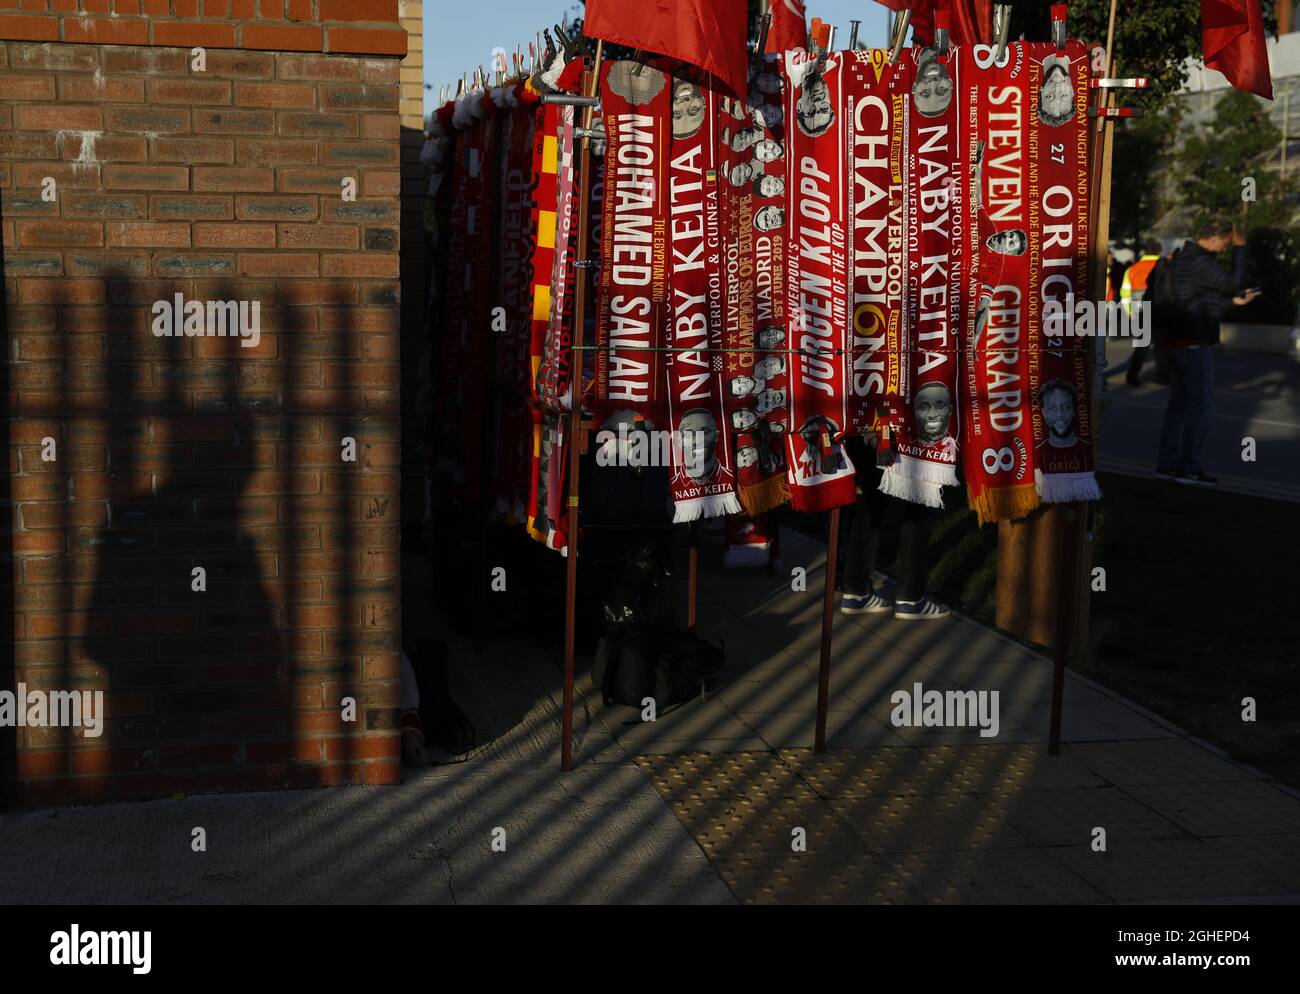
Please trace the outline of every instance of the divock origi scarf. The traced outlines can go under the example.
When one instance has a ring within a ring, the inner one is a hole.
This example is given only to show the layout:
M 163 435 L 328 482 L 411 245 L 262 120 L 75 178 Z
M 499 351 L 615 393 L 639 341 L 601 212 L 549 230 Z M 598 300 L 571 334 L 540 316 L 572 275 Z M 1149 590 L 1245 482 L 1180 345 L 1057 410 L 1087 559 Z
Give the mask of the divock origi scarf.
M 957 485 L 956 401 L 965 247 L 961 239 L 963 190 L 966 174 L 958 130 L 960 48 L 941 56 L 934 49 L 913 49 L 901 58 L 892 81 L 896 92 L 905 86 L 906 127 L 904 157 L 908 184 L 903 213 L 905 270 L 907 283 L 898 397 L 891 410 L 896 423 L 895 458 L 883 471 L 880 490 L 891 495 L 935 507 L 943 507 L 941 487 Z
M 791 430 L 787 434 L 787 461 L 793 508 L 803 512 L 818 512 L 853 502 L 856 494 L 854 471 L 841 442 L 848 426 L 846 398 L 846 354 L 849 305 L 847 262 L 847 206 L 845 164 L 845 104 L 843 98 L 843 53 L 822 59 L 794 49 L 784 55 L 788 78 L 785 101 L 789 241 L 787 259 L 787 297 Z
M 724 421 L 721 356 L 702 351 L 722 345 L 719 193 L 717 167 L 718 96 L 712 79 L 696 80 L 681 77 L 672 79 L 672 116 L 668 194 L 669 210 L 669 343 L 674 350 L 667 364 L 669 420 L 673 431 L 671 492 L 674 505 L 674 523 L 740 512 L 730 438 Z
M 718 151 L 722 230 L 722 319 L 728 428 L 734 440 L 740 502 L 749 515 L 759 515 L 789 501 L 785 440 L 789 427 L 789 356 L 786 349 L 788 323 L 785 262 L 788 244 L 786 126 L 783 91 L 787 83 L 783 59 L 771 54 L 750 74 L 748 98 L 722 97 Z
M 968 490 L 968 504 L 976 511 L 979 524 L 1026 515 L 1040 503 L 1034 484 L 1034 453 L 1030 380 L 1032 347 L 1025 322 L 1030 298 L 1028 239 L 1030 208 L 1028 189 L 1029 92 L 1023 43 L 1009 45 L 1002 61 L 995 64 L 993 48 L 975 45 L 964 61 L 963 84 L 965 99 L 964 151 L 970 166 L 967 244 L 980 263 L 967 274 L 963 326 L 963 472 Z
M 1089 84 L 1089 55 L 1083 42 L 1072 41 L 1059 54 L 1051 44 L 1026 45 L 1029 87 L 1028 200 L 1029 279 L 1039 296 L 1028 303 L 1029 329 L 1036 355 L 1031 356 L 1030 378 L 1033 389 L 1033 419 L 1036 460 L 1035 478 L 1043 502 L 1097 501 L 1101 495 L 1093 470 L 1092 431 L 1086 356 L 1095 340 L 1073 335 L 1074 300 L 1088 298 L 1089 123 L 1086 112 Z M 1045 318 L 1044 311 L 1050 302 L 1058 304 L 1058 312 Z
M 666 412 L 662 347 L 667 315 L 667 273 L 669 206 L 668 164 L 672 95 L 669 77 L 657 67 L 621 60 L 604 64 L 601 82 L 606 147 L 604 183 L 605 191 L 595 373 L 595 420 L 600 430 L 616 431 L 619 423 L 635 423 L 652 430 L 662 429 Z

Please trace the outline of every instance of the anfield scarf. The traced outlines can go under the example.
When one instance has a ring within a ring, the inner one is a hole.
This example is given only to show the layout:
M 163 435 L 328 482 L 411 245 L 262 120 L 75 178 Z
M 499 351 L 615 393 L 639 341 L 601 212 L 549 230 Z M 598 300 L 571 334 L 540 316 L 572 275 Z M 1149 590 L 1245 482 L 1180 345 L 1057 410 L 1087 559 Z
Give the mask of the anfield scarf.
M 1060 54 L 1050 44 L 1027 45 L 1030 123 L 1028 197 L 1030 203 L 1028 241 L 1030 287 L 1038 288 L 1042 300 L 1031 300 L 1028 308 L 1031 349 L 1030 379 L 1033 390 L 1033 419 L 1036 460 L 1035 476 L 1042 501 L 1049 503 L 1098 500 L 1101 494 L 1093 472 L 1092 434 L 1087 355 L 1096 340 L 1072 322 L 1075 301 L 1088 299 L 1089 122 L 1086 109 L 1089 90 L 1088 51 L 1082 42 L 1072 41 Z M 1062 309 L 1057 321 L 1044 321 L 1044 310 L 1053 301 Z
M 606 142 L 601 262 L 601 290 L 598 309 L 595 374 L 595 421 L 602 429 L 628 417 L 648 420 L 652 429 L 662 428 L 665 412 L 664 365 L 661 351 L 667 306 L 668 145 L 671 134 L 671 89 L 667 75 L 656 67 L 629 61 L 612 61 L 603 66 L 601 84 Z
M 896 85 L 910 74 L 910 90 L 905 98 L 907 114 L 905 159 L 908 188 L 903 219 L 907 257 L 908 284 L 898 404 L 892 415 L 898 420 L 894 462 L 884 468 L 879 489 L 890 495 L 934 507 L 943 507 L 941 487 L 957 485 L 956 395 L 958 359 L 957 342 L 965 248 L 959 237 L 965 168 L 959 144 L 957 91 L 961 50 L 953 48 L 945 58 L 932 49 L 912 49 L 904 58 L 908 66 L 897 76 Z
M 784 440 L 789 428 L 789 356 L 786 351 L 787 313 L 784 260 L 787 252 L 786 137 L 783 89 L 786 84 L 783 59 L 769 55 L 751 78 L 748 100 L 722 98 L 718 151 L 722 238 L 721 328 L 725 370 L 727 427 L 732 436 L 737 466 L 739 499 L 747 514 L 755 516 L 789 501 Z
M 851 434 L 875 434 L 887 419 L 887 396 L 897 395 L 904 285 L 902 151 L 905 119 L 902 91 L 890 85 L 893 75 L 886 50 L 857 50 L 845 67 L 848 144 L 850 239 L 851 317 L 848 405 Z
M 673 433 L 671 493 L 676 523 L 740 512 L 729 434 L 725 429 L 720 359 L 703 350 L 721 344 L 722 330 L 717 304 L 721 298 L 719 195 L 716 156 L 718 100 L 714 82 L 673 78 L 669 181 L 669 343 L 674 350 L 666 366 L 669 419 Z
M 1010 44 L 1002 62 L 995 64 L 993 48 L 975 45 L 963 64 L 964 115 L 963 146 L 971 174 L 965 235 L 969 252 L 980 262 L 966 273 L 961 398 L 963 475 L 967 485 L 969 506 L 976 511 L 979 524 L 1024 516 L 1040 504 L 1034 481 L 1034 432 L 1030 411 L 1032 396 L 1030 377 L 1032 351 L 1026 325 L 1031 292 L 1026 234 L 1031 213 L 1027 184 L 1030 133 L 1028 77 L 1024 69 L 1023 44 Z
M 800 512 L 815 513 L 855 501 L 855 473 L 841 442 L 847 426 L 845 353 L 849 306 L 846 233 L 848 219 L 844 162 L 845 111 L 842 82 L 842 54 L 819 59 L 799 50 L 784 54 L 788 77 L 785 105 L 787 143 L 790 240 L 787 261 L 787 306 L 789 317 L 791 431 L 787 433 L 787 460 L 793 507 Z

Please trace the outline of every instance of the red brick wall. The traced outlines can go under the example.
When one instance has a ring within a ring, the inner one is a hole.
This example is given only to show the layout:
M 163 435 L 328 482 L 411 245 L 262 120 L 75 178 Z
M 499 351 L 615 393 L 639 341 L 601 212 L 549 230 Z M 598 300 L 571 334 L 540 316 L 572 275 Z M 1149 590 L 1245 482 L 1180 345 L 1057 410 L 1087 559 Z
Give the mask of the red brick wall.
M 391 6 L 381 2 L 149 2 L 112 4 L 123 40 L 148 29 L 152 47 L 0 41 L 0 183 L 5 285 L 4 429 L 10 473 L 0 493 L 0 591 L 12 666 L 0 661 L 0 685 L 107 691 L 107 731 L 97 740 L 68 729 L 0 730 L 0 781 L 12 801 L 38 803 L 293 785 L 398 781 L 396 716 L 399 639 L 399 132 L 397 57 L 249 51 L 283 29 L 315 31 L 326 47 L 347 36 L 337 23 Z M 254 349 L 226 337 L 157 338 L 149 306 L 178 292 L 188 300 L 257 300 L 261 308 L 261 339 Z M 28 30 L 70 40 L 79 22 L 44 4 L 0 2 L 0 37 Z M 243 50 L 208 49 L 206 72 L 191 71 L 188 45 L 228 40 Z M 342 722 L 340 700 L 357 699 L 357 722 Z M 207 569 L 207 591 L 191 591 L 191 568 Z M 340 198 L 344 176 L 357 178 L 356 202 Z M 82 0 L 83 11 L 108 15 L 110 1 Z M 340 459 L 345 435 L 356 440 L 356 463 Z M 46 176 L 58 182 L 55 202 L 40 199 Z M 41 460 L 45 438 L 55 439 L 57 459 Z

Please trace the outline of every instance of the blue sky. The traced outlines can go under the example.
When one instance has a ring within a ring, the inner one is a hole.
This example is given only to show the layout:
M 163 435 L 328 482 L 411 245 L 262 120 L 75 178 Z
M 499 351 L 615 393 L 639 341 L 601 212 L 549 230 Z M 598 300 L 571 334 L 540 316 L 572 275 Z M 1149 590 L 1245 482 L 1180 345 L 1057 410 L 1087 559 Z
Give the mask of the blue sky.
M 433 97 L 426 90 L 426 108 L 430 109 L 439 89 L 480 65 L 488 66 L 493 49 L 499 46 L 511 53 L 518 44 L 527 52 L 527 44 L 541 28 L 558 22 L 567 13 L 572 19 L 579 7 L 570 0 L 424 0 L 426 83 L 434 86 Z M 884 45 L 887 9 L 873 0 L 804 0 L 808 18 L 818 17 L 837 26 L 836 46 L 847 45 L 850 18 L 857 18 L 863 22 L 860 39 L 867 44 Z

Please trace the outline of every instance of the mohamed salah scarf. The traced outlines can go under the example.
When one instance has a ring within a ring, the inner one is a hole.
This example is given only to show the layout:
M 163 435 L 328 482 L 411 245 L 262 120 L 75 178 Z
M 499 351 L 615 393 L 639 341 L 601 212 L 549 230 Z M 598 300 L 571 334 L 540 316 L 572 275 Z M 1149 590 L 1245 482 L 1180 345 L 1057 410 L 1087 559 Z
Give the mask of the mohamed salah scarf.
M 965 247 L 960 238 L 966 165 L 960 152 L 958 87 L 962 49 L 953 49 L 944 57 L 932 49 L 912 49 L 901 61 L 893 81 L 896 91 L 907 85 L 904 159 L 908 184 L 903 213 L 905 264 L 908 282 L 898 396 L 891 413 L 896 423 L 895 458 L 883 471 L 880 489 L 889 495 L 934 507 L 943 507 L 941 487 L 957 485 L 956 396 L 959 357 L 957 343 L 960 323 Z
M 1029 332 L 1032 349 L 1030 380 L 1033 393 L 1033 420 L 1036 457 L 1035 477 L 1041 499 L 1047 503 L 1098 500 L 1101 495 L 1093 470 L 1092 433 L 1087 354 L 1094 339 L 1071 335 L 1074 300 L 1088 298 L 1089 123 L 1086 112 L 1089 84 L 1088 52 L 1083 42 L 1071 41 L 1061 53 L 1048 44 L 1027 45 L 1028 64 L 1030 131 L 1028 255 L 1031 287 L 1037 288 L 1041 298 L 1029 304 Z M 1044 310 L 1054 301 L 1062 310 L 1057 320 L 1045 320 Z
M 740 512 L 730 435 L 726 430 L 720 357 L 703 350 L 719 346 L 722 342 L 719 196 L 716 164 L 718 96 L 712 80 L 672 79 L 672 131 L 669 160 L 669 343 L 673 349 L 666 367 L 669 420 L 673 433 L 671 493 L 676 523 Z
M 605 138 L 604 209 L 595 368 L 595 420 L 600 429 L 629 417 L 649 422 L 648 428 L 661 429 L 666 411 L 662 347 L 667 315 L 668 158 L 671 133 L 671 88 L 668 75 L 655 66 L 620 60 L 604 64 L 601 83 Z
M 768 55 L 750 78 L 748 100 L 722 97 L 718 151 L 722 238 L 720 315 L 725 371 L 727 426 L 735 446 L 739 501 L 749 515 L 759 515 L 789 501 L 784 438 L 789 429 L 789 356 L 786 351 L 788 321 L 784 263 L 788 247 L 786 125 L 783 90 L 788 84 L 782 58 Z
M 787 284 L 788 341 L 790 350 L 789 397 L 791 431 L 786 433 L 788 473 L 794 509 L 811 514 L 854 502 L 856 496 L 855 473 L 841 442 L 847 426 L 845 353 L 849 311 L 847 261 L 847 207 L 845 165 L 845 107 L 843 99 L 843 53 L 821 59 L 797 50 L 784 54 L 788 78 L 785 97 L 788 221 Z

